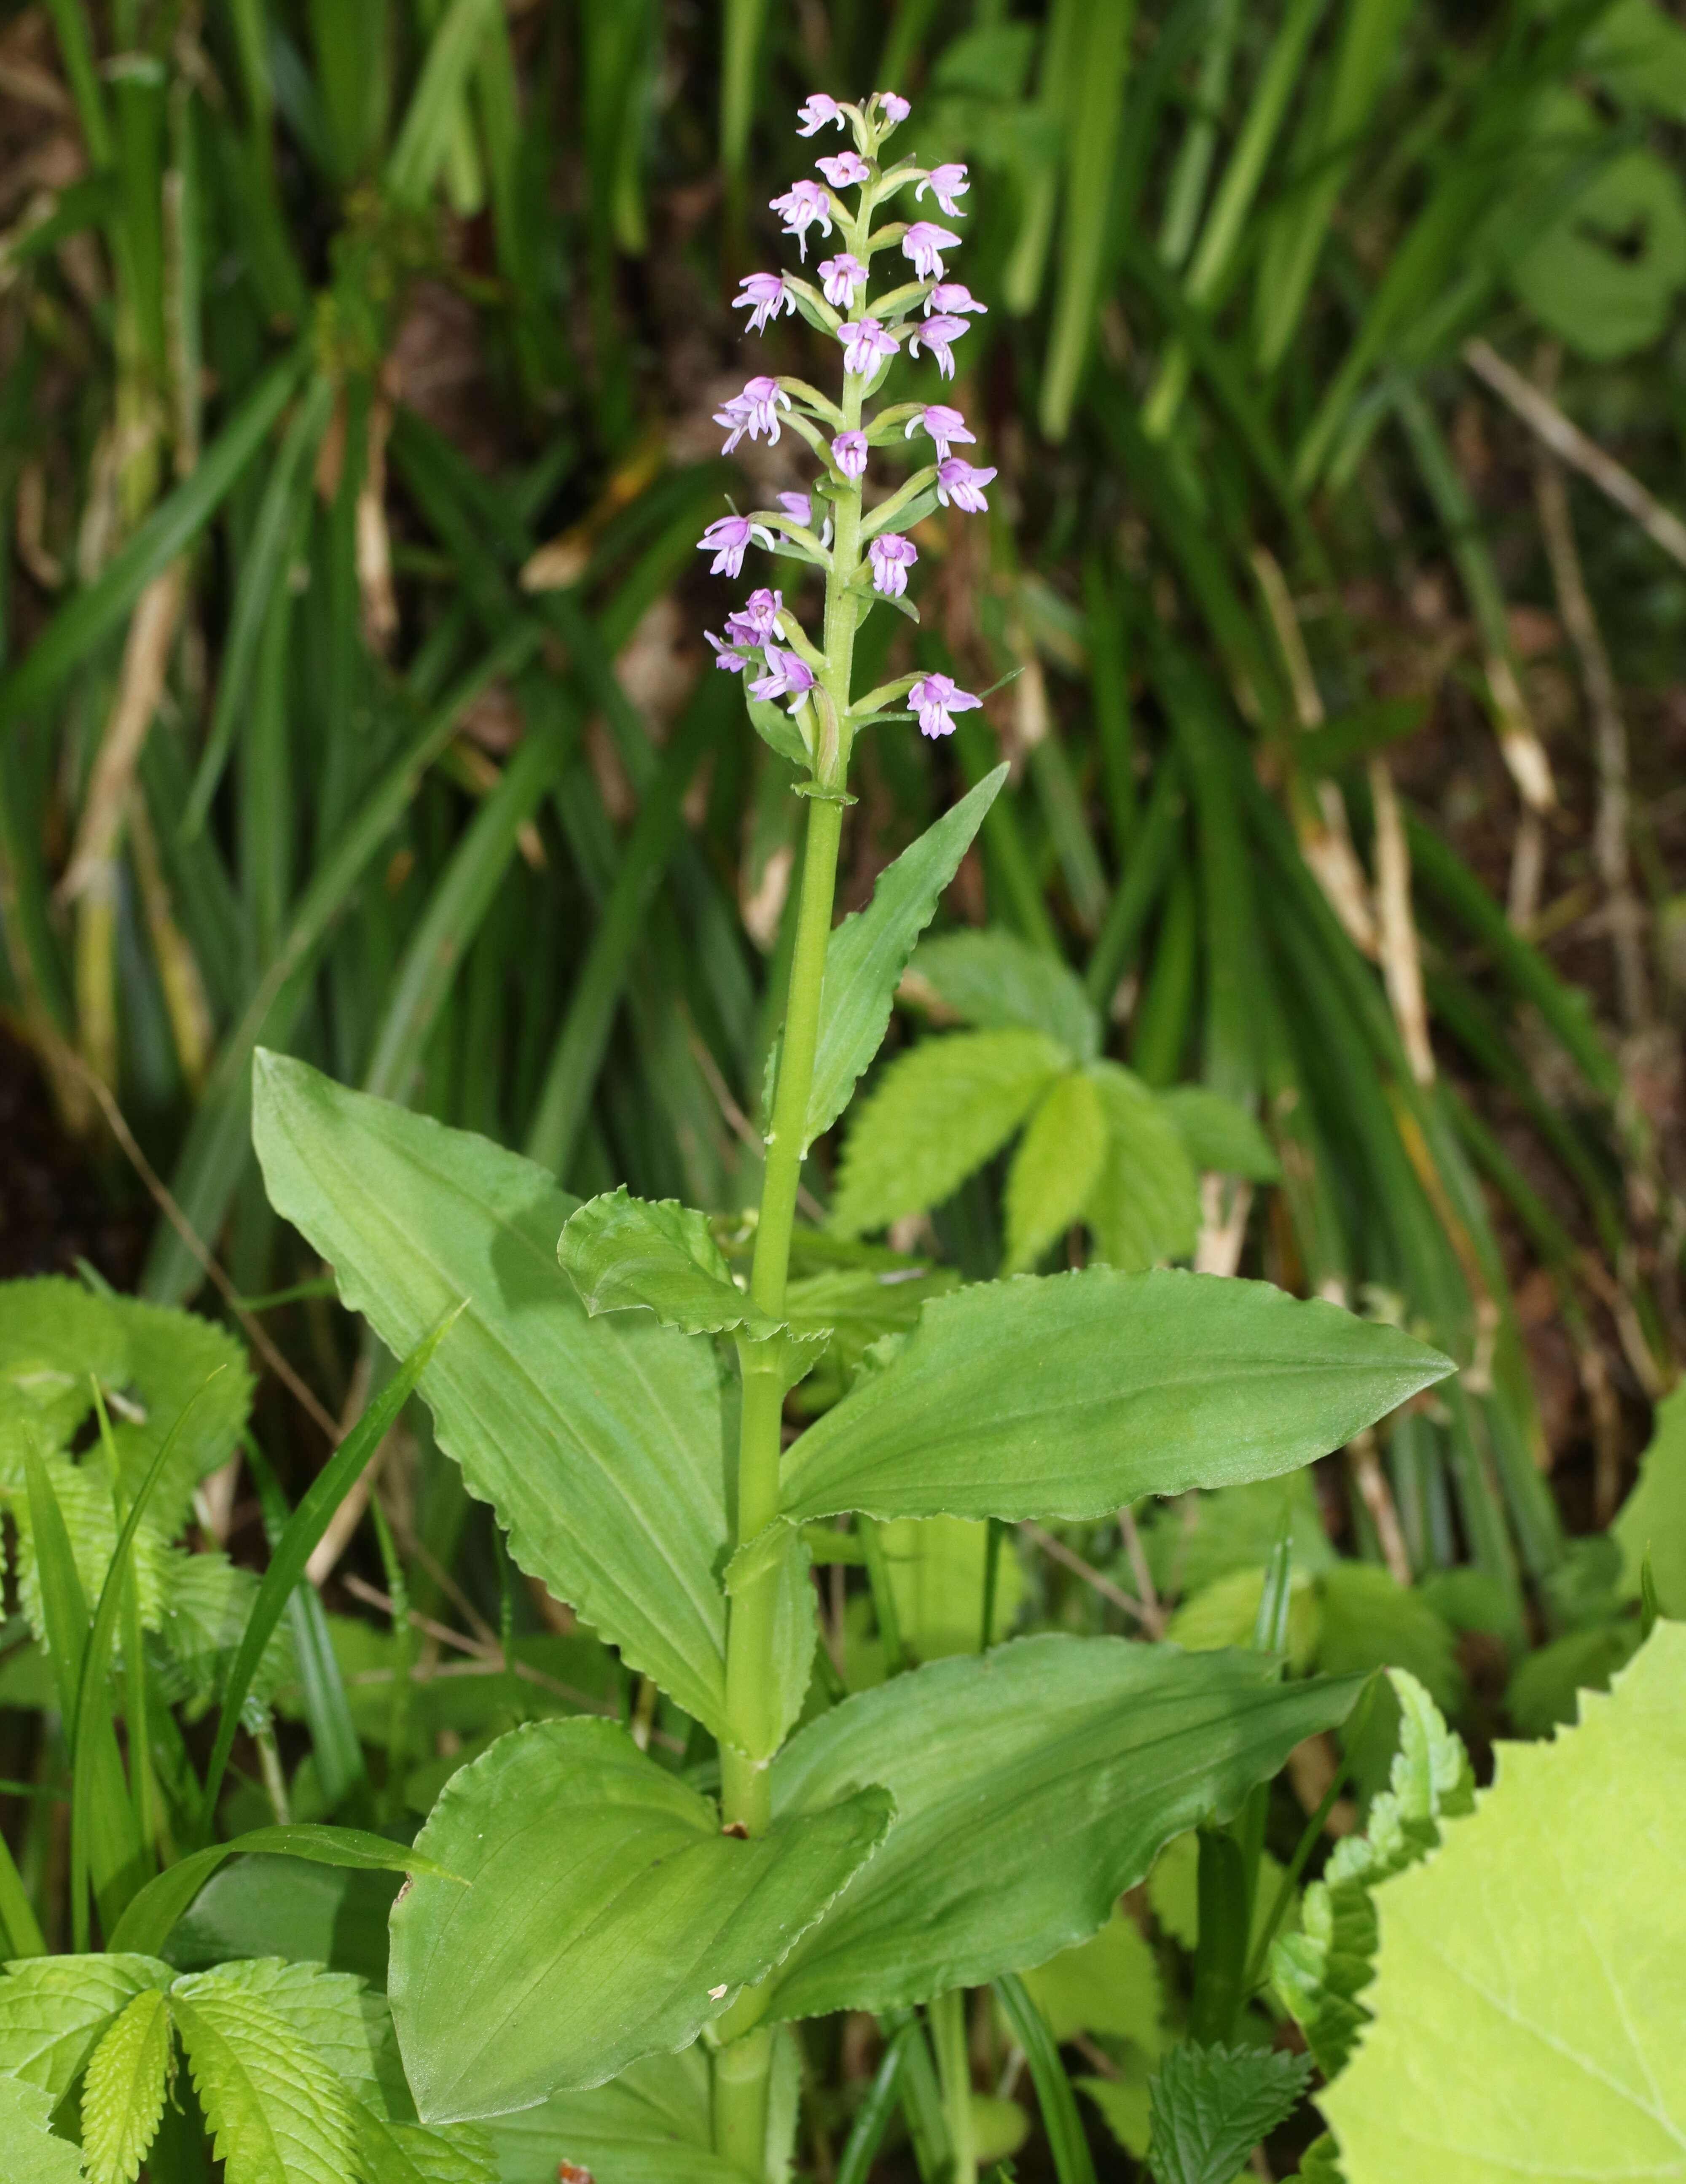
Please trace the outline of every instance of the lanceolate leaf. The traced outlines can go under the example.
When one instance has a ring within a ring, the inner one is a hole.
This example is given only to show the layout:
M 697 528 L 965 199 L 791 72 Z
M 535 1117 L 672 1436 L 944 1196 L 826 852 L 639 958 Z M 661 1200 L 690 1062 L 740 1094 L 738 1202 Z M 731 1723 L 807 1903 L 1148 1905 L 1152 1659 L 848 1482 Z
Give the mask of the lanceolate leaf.
M 721 1387 L 712 1349 L 638 1316 L 589 1318 L 556 1260 L 557 1239 L 576 1205 L 543 1170 L 476 1137 L 337 1087 L 302 1064 L 264 1053 L 256 1059 L 254 1138 L 273 1201 L 335 1266 L 342 1295 L 402 1356 L 465 1297 L 469 1308 L 420 1379 L 442 1446 L 509 1528 L 513 1557 L 711 1729 L 723 1726 L 725 1609 L 715 1569 L 726 1542 Z
M 1099 1256 L 1124 1271 L 1140 1271 L 1163 1259 L 1185 1256 L 1193 1252 L 1198 1229 L 1199 1208 L 1198 1178 L 1177 1124 L 1144 1083 L 1118 1064 L 1103 1061 L 1092 1066 L 1092 1075 L 1105 1115 L 1108 1135 L 1107 1156 L 1087 1209 Z
M 1005 1198 L 1007 1228 L 1005 1272 L 1028 1272 L 1048 1248 L 1081 1216 L 1107 1160 L 1109 1118 L 1099 1089 L 1091 1076 L 1074 1072 L 1055 1080 L 1033 1112 L 1009 1172 Z
M 934 1662 L 846 1701 L 797 1733 L 774 1767 L 776 1815 L 821 1814 L 861 1782 L 882 1782 L 894 1798 L 898 1818 L 887 1842 L 823 1920 L 802 1938 L 776 1978 L 773 2014 L 794 2018 L 843 2008 L 887 2009 L 1044 1962 L 1104 1925 L 1120 1892 L 1143 1878 L 1164 1843 L 1204 1817 L 1233 1814 L 1254 1784 L 1273 1775 L 1297 1741 L 1345 1719 L 1362 1680 L 1276 1683 L 1266 1657 L 1238 1653 L 1188 1656 L 1174 1648 L 1048 1633 L 976 1656 Z
M 713 1806 L 645 1757 L 615 1724 L 577 1720 L 532 1724 L 514 1731 L 452 1779 L 419 1838 L 420 1847 L 471 1880 L 466 1891 L 419 1879 L 392 1911 L 389 1992 L 410 2085 L 423 2118 L 435 2122 L 493 2115 L 526 2107 L 561 2089 L 598 2085 L 641 2057 L 682 2047 L 784 1957 L 882 1841 L 894 1808 L 883 1790 L 858 1786 L 749 1841 L 723 1836 Z
M 781 1324 L 757 1309 L 745 1292 L 737 1288 L 704 1215 L 675 1201 L 649 1201 L 632 1196 L 624 1187 L 580 1205 L 564 1225 L 559 1246 L 559 1262 L 590 1316 L 642 1307 L 654 1313 L 662 1324 L 691 1334 L 743 1329 L 759 1339 L 771 1335 Z
M 827 949 L 820 1035 L 807 1124 L 809 1142 L 821 1134 L 846 1107 L 855 1084 L 882 1043 L 894 993 L 920 933 L 929 922 L 1007 775 L 1005 763 L 992 771 L 880 875 L 869 907 L 844 919 L 831 937 Z
M 1680 1814 L 1686 1807 L 1686 1626 L 1663 1622 L 1606 1695 L 1583 1693 L 1580 1724 L 1545 1744 L 1500 1746 L 1494 1787 L 1477 1794 L 1474 1815 L 1452 1823 L 1433 1857 L 1382 1884 L 1375 1897 L 1382 1936 L 1369 2025 L 1350 2064 L 1317 2101 L 1338 2139 L 1349 2184 L 1415 2184 L 1425 2178 L 1513 2180 L 1678 2176 L 1686 2141 L 1686 2048 L 1678 2035 L 1686 2003 L 1686 1901 L 1680 1884 Z
M 1389 1326 L 1361 1321 L 1327 1303 L 1297 1301 L 1268 1284 L 1159 1270 L 1134 1275 L 1094 1268 L 1080 1273 L 976 1286 L 926 1304 L 916 1329 L 882 1368 L 868 1373 L 795 1444 L 785 1463 L 785 1514 L 805 1519 L 854 1509 L 877 1516 L 1098 1517 L 1140 1496 L 1276 1476 L 1323 1454 L 1452 1369 L 1449 1361 Z
M 832 1225 L 846 1236 L 882 1228 L 893 1219 L 939 1204 L 1014 1134 L 1051 1083 L 1071 1067 L 1070 1053 L 1040 1032 L 1007 1028 L 925 1040 L 893 1062 L 851 1125 L 844 1150 Z
M 89 2064 L 81 2101 L 83 2145 L 91 2184 L 132 2184 L 161 2119 L 172 2053 L 173 2034 L 169 2004 L 163 1992 L 153 1988 L 136 1995 L 103 2038 Z
M 1082 1061 L 1099 1051 L 1099 1034 L 1095 1013 L 1079 978 L 1060 961 L 1001 928 L 946 933 L 921 944 L 909 967 L 910 999 L 921 1000 L 927 990 L 946 1008 L 980 1029 L 1020 1028 L 1042 1030 Z
M 1184 2042 L 1167 2053 L 1151 2086 L 1152 2136 L 1148 2161 L 1157 2184 L 1233 2184 L 1255 2146 L 1289 2115 L 1303 2096 L 1311 2073 L 1310 2059 L 1276 2051 Z

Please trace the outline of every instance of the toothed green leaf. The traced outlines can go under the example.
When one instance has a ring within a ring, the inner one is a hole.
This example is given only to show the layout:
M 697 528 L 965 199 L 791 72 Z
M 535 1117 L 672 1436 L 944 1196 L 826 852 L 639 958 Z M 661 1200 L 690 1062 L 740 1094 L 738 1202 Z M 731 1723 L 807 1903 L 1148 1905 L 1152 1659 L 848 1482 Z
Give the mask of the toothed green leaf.
M 163 1992 L 152 1988 L 135 1996 L 102 2039 L 88 2066 L 81 2101 L 83 2147 L 90 2184 L 132 2184 L 160 2122 L 172 2057 L 173 2028 L 168 1999 Z
M 86 2067 L 97 2045 L 133 1998 L 149 1989 L 167 1989 L 175 1975 L 170 1966 L 147 1956 L 112 1953 L 36 1958 L 12 1963 L 0 1982 L 0 2072 L 43 2089 L 57 2100 Z
M 4 2150 L 6 2184 L 80 2184 L 85 2172 L 77 2148 L 51 2135 L 47 2125 L 54 2103 L 52 2095 L 21 2081 L 0 2075 L 0 2147 Z
M 353 2100 L 348 2087 L 315 2048 L 253 1989 L 218 1972 L 183 1978 L 172 1993 L 172 2006 L 217 2158 L 225 2164 L 226 2184 L 343 2184 L 358 2173 Z

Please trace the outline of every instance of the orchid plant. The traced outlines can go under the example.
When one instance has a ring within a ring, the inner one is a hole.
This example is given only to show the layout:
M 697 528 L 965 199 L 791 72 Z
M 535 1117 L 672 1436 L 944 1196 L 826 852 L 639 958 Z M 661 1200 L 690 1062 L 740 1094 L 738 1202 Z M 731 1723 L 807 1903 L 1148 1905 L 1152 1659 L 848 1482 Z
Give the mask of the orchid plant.
M 547 1172 L 483 1139 L 337 1086 L 298 1061 L 258 1054 L 253 1132 L 272 1201 L 332 1266 L 342 1297 L 400 1357 L 451 1325 L 418 1366 L 439 1444 L 507 1532 L 510 1557 L 616 1652 L 637 1693 L 623 1722 L 584 1716 L 525 1722 L 458 1769 L 432 1808 L 390 1925 L 388 1996 L 411 2094 L 426 2127 L 490 2123 L 506 2180 L 565 2176 L 774 2180 L 786 2175 L 796 2110 L 794 2020 L 845 2009 L 881 2013 L 910 2058 L 931 2027 L 955 2184 L 977 2175 L 963 1991 L 996 1982 L 1028 2051 L 1051 2053 L 1015 1975 L 1094 1934 L 1172 1837 L 1203 1827 L 1244 1944 L 1260 1850 L 1255 1797 L 1299 1742 L 1347 1717 L 1359 1678 L 1282 1679 L 1273 1610 L 1255 1651 L 1208 1653 L 1053 1631 L 991 1646 L 1002 1524 L 1102 1518 L 1144 1496 L 1276 1476 L 1322 1455 L 1452 1368 L 1402 1332 L 1258 1283 L 1113 1267 L 891 1293 L 849 1236 L 798 1227 L 803 1165 L 874 1061 L 904 968 L 1006 774 L 983 778 L 882 875 L 870 907 L 832 928 L 851 748 L 868 723 L 907 719 L 937 738 L 981 699 L 931 671 L 854 692 L 855 635 L 875 606 L 908 609 L 916 525 L 934 509 L 982 510 L 993 473 L 956 451 L 977 444 L 960 411 L 939 402 L 867 406 L 904 349 L 948 376 L 977 303 L 948 273 L 961 209 L 965 170 L 886 157 L 908 103 L 882 92 L 858 105 L 810 98 L 799 126 L 854 137 L 774 202 L 804 263 L 810 229 L 838 247 L 807 275 L 752 274 L 737 300 L 757 332 L 794 312 L 842 349 L 839 398 L 787 375 L 754 377 L 720 414 L 727 446 L 795 431 L 821 465 L 810 491 L 710 525 L 701 543 L 717 573 L 737 577 L 752 547 L 821 571 L 825 611 L 816 639 L 775 588 L 756 589 L 712 641 L 719 668 L 740 675 L 754 728 L 798 770 L 808 836 L 783 1024 L 771 1068 L 760 1206 L 741 1221 L 615 1191 L 580 1204 Z M 945 1516 L 987 1535 L 980 1648 L 851 1692 L 819 1635 L 814 1565 L 862 1568 L 885 1628 L 893 1613 L 878 1524 Z M 877 1334 L 839 1399 L 787 1445 L 787 1398 L 826 1353 L 832 1329 L 793 1289 L 792 1257 L 824 1249 L 865 1280 L 851 1311 Z M 1200 2006 L 1209 2038 L 1231 2037 L 1244 1995 L 1238 1967 L 1215 1953 Z M 876 452 L 915 439 L 932 458 L 876 500 L 869 491 Z M 873 295 L 872 270 L 892 252 L 910 277 Z

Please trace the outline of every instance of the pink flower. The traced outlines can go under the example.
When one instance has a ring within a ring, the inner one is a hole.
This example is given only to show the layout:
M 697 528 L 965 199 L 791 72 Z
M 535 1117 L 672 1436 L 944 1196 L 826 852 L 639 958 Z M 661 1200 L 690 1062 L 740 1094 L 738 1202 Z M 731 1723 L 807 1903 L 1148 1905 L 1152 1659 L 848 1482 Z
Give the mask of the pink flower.
M 894 337 L 885 330 L 876 320 L 869 316 L 842 326 L 837 335 L 844 345 L 846 370 L 860 376 L 870 376 L 876 366 L 879 358 L 894 354 L 898 345 Z
M 904 438 L 910 437 L 915 431 L 922 428 L 936 446 L 939 460 L 949 457 L 953 443 L 976 444 L 976 437 L 969 430 L 960 411 L 939 404 L 926 406 L 910 419 L 904 430 Z
M 940 255 L 942 250 L 959 248 L 960 239 L 952 232 L 923 220 L 910 224 L 902 239 L 902 254 L 911 261 L 920 280 L 941 279 L 944 271 Z
M 851 254 L 843 253 L 821 263 L 818 269 L 826 300 L 835 307 L 846 311 L 852 307 L 854 290 L 865 286 L 868 278 L 868 269 Z
M 939 314 L 915 325 L 910 342 L 910 353 L 916 355 L 922 342 L 938 361 L 942 376 L 952 378 L 954 373 L 954 362 L 950 344 L 970 330 L 967 320 Z
M 938 467 L 937 488 L 939 500 L 944 506 L 952 504 L 965 512 L 986 512 L 988 505 L 982 488 L 998 475 L 995 468 L 977 468 L 956 455 L 943 461 Z
M 752 592 L 743 608 L 727 617 L 726 626 L 727 637 L 733 644 L 752 649 L 764 644 L 777 632 L 777 616 L 782 610 L 782 592 L 762 588 Z
M 846 118 L 839 104 L 826 94 L 812 93 L 798 110 L 798 120 L 803 125 L 796 133 L 805 137 L 811 137 L 823 126 L 832 124 L 841 129 L 845 126 Z
M 851 148 L 838 154 L 818 159 L 815 164 L 835 190 L 863 183 L 870 179 L 871 170 L 858 153 Z
M 857 480 L 863 476 L 867 467 L 868 447 L 865 433 L 857 430 L 843 432 L 833 438 L 831 443 L 831 454 L 839 471 L 844 477 Z
M 776 497 L 782 510 L 804 529 L 812 529 L 812 506 L 810 495 L 796 492 L 781 492 Z
M 875 95 L 879 109 L 889 125 L 893 127 L 906 120 L 910 111 L 910 103 L 899 94 L 885 92 Z
M 910 701 L 917 716 L 921 733 L 933 738 L 953 733 L 956 725 L 952 716 L 954 712 L 978 708 L 982 702 L 977 696 L 958 688 L 951 678 L 943 674 L 929 674 L 913 685 L 910 692 Z
M 786 289 L 782 276 L 758 271 L 743 277 L 740 293 L 733 301 L 732 308 L 748 308 L 752 314 L 747 323 L 747 331 L 759 332 L 783 312 L 793 313 L 796 307 L 794 297 Z
M 715 421 L 729 432 L 721 453 L 729 454 L 745 434 L 754 442 L 765 432 L 771 446 L 778 441 L 781 430 L 777 415 L 778 407 L 791 408 L 790 399 L 773 377 L 762 376 L 750 379 L 739 394 L 730 398 L 719 414 L 715 412 Z
M 871 540 L 868 550 L 874 591 L 888 598 L 902 597 L 907 589 L 907 570 L 919 559 L 916 549 L 910 539 L 899 534 L 886 534 Z
M 764 649 L 767 672 L 749 685 L 751 695 L 767 703 L 787 695 L 793 700 L 787 710 L 793 715 L 814 683 L 814 673 L 797 654 L 769 644 Z
M 964 213 L 954 199 L 969 190 L 966 165 L 960 164 L 947 164 L 932 170 L 919 182 L 915 192 L 915 201 L 922 198 L 926 188 L 930 187 L 939 209 L 949 217 L 964 217 Z
M 736 673 L 742 672 L 749 663 L 747 654 L 734 649 L 715 636 L 713 632 L 704 631 L 706 642 L 713 647 L 715 655 L 715 665 L 717 670 Z
M 800 255 L 805 259 L 805 236 L 808 226 L 817 223 L 825 235 L 832 233 L 832 199 L 822 184 L 804 178 L 797 180 L 785 195 L 770 201 L 771 209 L 781 213 L 785 231 L 798 237 Z
M 748 519 L 733 515 L 712 522 L 698 541 L 698 550 L 715 553 L 715 558 L 711 565 L 710 574 L 724 574 L 736 579 L 741 571 L 744 553 L 751 540 L 770 548 L 774 542 L 762 526 L 752 524 Z
M 938 282 L 925 299 L 924 309 L 926 316 L 934 313 L 987 315 L 988 307 L 977 301 L 964 285 L 957 282 Z

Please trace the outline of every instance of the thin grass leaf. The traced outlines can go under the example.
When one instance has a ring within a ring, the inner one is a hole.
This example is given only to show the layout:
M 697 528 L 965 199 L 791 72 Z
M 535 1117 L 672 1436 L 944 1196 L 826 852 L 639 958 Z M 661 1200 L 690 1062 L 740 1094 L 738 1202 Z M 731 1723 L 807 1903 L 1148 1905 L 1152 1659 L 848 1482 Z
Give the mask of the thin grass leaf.
M 428 47 L 426 59 L 386 168 L 386 187 L 394 203 L 416 207 L 426 202 L 448 155 L 465 88 L 489 20 L 499 0 L 452 0 Z
M 1065 100 L 1068 170 L 1060 274 L 1040 398 L 1040 418 L 1044 437 L 1055 443 L 1066 437 L 1095 320 L 1109 229 L 1109 211 L 1121 128 L 1121 103 L 1136 0 L 1092 0 L 1070 55 L 1075 73 Z
M 1059 2184 L 1095 2184 L 1095 2171 L 1071 2085 L 1065 2072 L 1049 2025 L 1016 1974 L 1007 1974 L 992 1984 L 1031 2072 Z

